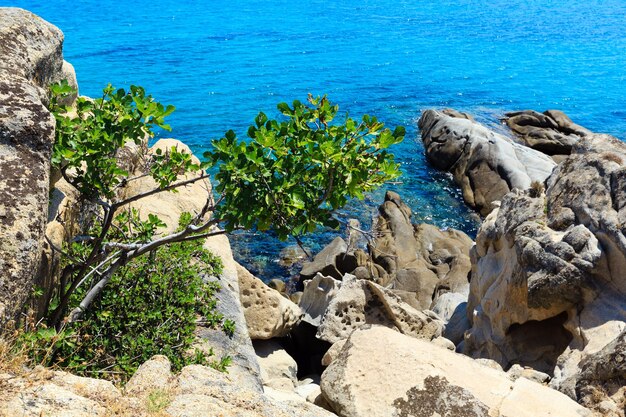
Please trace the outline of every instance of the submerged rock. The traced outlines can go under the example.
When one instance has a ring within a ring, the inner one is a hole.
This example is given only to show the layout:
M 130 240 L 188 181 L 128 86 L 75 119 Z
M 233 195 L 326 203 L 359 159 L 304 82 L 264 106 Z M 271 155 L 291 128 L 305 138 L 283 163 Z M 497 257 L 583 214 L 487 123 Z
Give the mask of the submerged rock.
M 493 202 L 500 200 L 507 193 L 516 188 L 522 190 L 529 188 L 533 181 L 543 182 L 549 176 L 556 164 L 551 158 L 540 152 L 514 142 L 510 139 L 492 131 L 478 123 L 464 118 L 451 116 L 441 111 L 428 110 L 423 113 L 418 122 L 428 161 L 437 168 L 452 173 L 455 181 L 461 188 L 465 202 L 485 216 L 493 209 Z

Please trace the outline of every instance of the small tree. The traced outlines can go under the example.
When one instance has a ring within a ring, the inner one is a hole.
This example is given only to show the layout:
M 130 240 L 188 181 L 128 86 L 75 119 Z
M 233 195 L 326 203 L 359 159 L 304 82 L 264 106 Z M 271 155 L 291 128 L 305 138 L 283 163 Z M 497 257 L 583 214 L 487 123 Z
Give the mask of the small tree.
M 61 98 L 73 92 L 66 82 L 51 86 L 51 110 L 58 121 L 52 161 L 67 181 L 78 189 L 84 197 L 96 206 L 96 224 L 84 235 L 74 237 L 73 242 L 79 245 L 62 271 L 56 297 L 58 301 L 50 315 L 49 322 L 57 327 L 64 321 L 75 322 L 90 306 L 108 284 L 116 271 L 134 259 L 154 251 L 163 245 L 206 237 L 241 229 L 275 230 L 280 239 L 297 238 L 321 225 L 339 227 L 332 211 L 345 205 L 349 198 L 363 198 L 364 194 L 399 175 L 398 166 L 386 149 L 404 138 L 404 128 L 398 127 L 392 132 L 374 117 L 365 116 L 358 122 L 347 116 L 341 124 L 331 124 L 338 114 L 338 106 L 331 104 L 326 97 L 308 98 L 308 105 L 294 100 L 292 107 L 282 102 L 277 109 L 285 116 L 282 121 L 272 120 L 260 112 L 248 130 L 249 141 L 239 141 L 233 131 L 228 131 L 222 139 L 212 141 L 213 149 L 205 153 L 206 164 L 193 164 L 191 156 L 173 148 L 167 152 L 158 152 L 150 157 L 148 174 L 154 178 L 159 187 L 127 198 L 119 198 L 118 189 L 134 179 L 122 168 L 116 156 L 119 149 L 129 143 L 141 144 L 145 137 L 154 137 L 153 128 L 170 129 L 163 119 L 174 111 L 174 107 L 160 105 L 140 87 L 132 86 L 128 92 L 108 86 L 97 100 L 77 98 L 75 115 L 70 116 L 69 109 L 60 104 Z M 208 166 L 217 166 L 217 199 L 207 192 L 205 205 L 178 231 L 162 236 L 154 234 L 162 222 L 153 214 L 143 221 L 133 217 L 132 227 L 125 229 L 119 225 L 129 224 L 128 204 L 143 198 L 206 179 Z M 75 306 L 69 305 L 80 286 L 81 301 Z M 195 174 L 190 179 L 179 180 L 181 174 Z

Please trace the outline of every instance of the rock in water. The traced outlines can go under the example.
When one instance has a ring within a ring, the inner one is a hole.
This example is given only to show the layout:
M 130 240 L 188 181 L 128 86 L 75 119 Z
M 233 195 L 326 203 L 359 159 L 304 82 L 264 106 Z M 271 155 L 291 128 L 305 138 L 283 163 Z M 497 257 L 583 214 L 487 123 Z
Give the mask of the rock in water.
M 572 122 L 570 118 L 563 112 L 556 110 L 548 110 L 542 113 L 531 110 L 506 113 L 504 120 L 507 125 L 517 137 L 521 139 L 525 145 L 548 155 L 569 155 L 573 145 L 583 137 L 593 133 L 587 129 Z
M 575 397 L 575 382 L 578 378 L 580 360 L 597 353 L 626 329 L 626 184 L 626 144 L 607 135 L 587 135 L 574 145 L 571 155 L 560 164 L 548 179 L 546 194 L 517 191 L 502 198 L 502 205 L 487 217 L 480 229 L 472 255 L 473 268 L 468 310 L 473 326 L 465 340 L 465 351 L 475 357 L 486 357 L 494 359 L 504 366 L 519 363 L 553 375 L 551 385 Z
M 7 320 L 16 316 L 28 296 L 39 269 L 48 208 L 50 175 L 50 159 L 54 136 L 55 120 L 46 107 L 48 100 L 46 90 L 51 83 L 68 77 L 64 74 L 62 53 L 63 35 L 60 30 L 31 13 L 17 8 L 0 8 L 0 96 L 0 171 L 2 178 L 0 189 L 0 326 Z
M 313 261 L 304 263 L 300 275 L 302 280 L 311 279 L 318 273 L 320 273 L 325 276 L 330 276 L 336 279 L 341 279 L 343 273 L 337 269 L 337 258 L 345 254 L 348 248 L 347 244 L 341 237 L 337 237 L 328 245 L 314 257 Z
M 369 329 L 357 330 L 348 339 L 335 359 L 322 374 L 321 391 L 333 409 L 342 417 L 398 416 L 460 416 L 475 417 L 482 416 L 523 417 L 549 416 L 572 417 L 591 416 L 590 412 L 563 394 L 537 383 L 521 378 L 514 382 L 503 372 L 482 365 L 466 357 L 418 339 L 408 337 L 392 330 L 377 325 Z
M 433 301 L 441 294 L 449 291 L 467 295 L 469 291 L 468 274 L 471 268 L 469 252 L 473 242 L 465 233 L 454 229 L 441 230 L 435 226 L 427 224 L 415 225 L 411 223 L 411 210 L 401 199 L 399 195 L 393 192 L 386 192 L 384 203 L 379 208 L 380 215 L 376 222 L 375 230 L 376 238 L 370 249 L 374 262 L 384 269 L 386 279 L 378 279 L 377 282 L 393 289 L 398 293 L 413 294 L 414 302 L 409 303 L 419 309 L 430 309 Z
M 461 188 L 465 202 L 485 216 L 493 209 L 492 202 L 500 200 L 507 193 L 515 188 L 522 190 L 529 188 L 532 181 L 542 182 L 549 176 L 556 164 L 551 158 L 537 151 L 516 143 L 504 136 L 494 132 L 479 123 L 463 118 L 451 116 L 440 111 L 427 110 L 422 115 L 418 122 L 428 161 L 437 168 L 452 173 L 455 181 Z

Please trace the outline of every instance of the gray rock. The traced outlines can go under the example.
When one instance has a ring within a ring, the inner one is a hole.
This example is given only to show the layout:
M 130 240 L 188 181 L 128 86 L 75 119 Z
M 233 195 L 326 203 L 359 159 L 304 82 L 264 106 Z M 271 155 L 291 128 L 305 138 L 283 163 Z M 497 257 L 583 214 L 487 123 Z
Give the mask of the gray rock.
M 314 326 L 319 326 L 323 315 L 326 311 L 331 300 L 339 290 L 342 282 L 330 277 L 326 277 L 318 273 L 313 279 L 305 281 L 305 288 L 299 303 L 300 308 L 304 311 L 304 316 L 303 320 Z
M 520 140 L 527 146 L 549 155 L 566 155 L 570 154 L 572 147 L 579 139 L 592 133 L 587 129 L 572 122 L 570 118 L 562 112 L 557 110 L 548 110 L 542 113 L 531 110 L 522 111 L 506 113 L 504 120 L 507 125 Z
M 583 137 L 573 146 L 571 155 L 558 166 L 547 180 L 545 195 L 531 196 L 529 191 L 508 193 L 503 199 L 501 206 L 486 218 L 478 234 L 472 256 L 473 269 L 467 313 L 473 324 L 464 341 L 465 352 L 475 357 L 487 357 L 495 360 L 505 367 L 517 363 L 550 374 L 551 386 L 576 397 L 576 386 L 585 358 L 600 351 L 626 328 L 626 230 L 626 206 L 624 197 L 626 186 L 626 144 L 610 136 L 592 134 Z
M 3 175 L 0 191 L 0 328 L 7 319 L 14 318 L 22 307 L 38 274 L 41 259 L 48 206 L 51 150 L 54 140 L 54 118 L 46 109 L 47 99 L 46 90 L 49 84 L 63 78 L 63 62 L 62 51 L 63 35 L 60 30 L 31 13 L 17 8 L 0 8 L 0 109 L 0 171 Z
M 444 320 L 445 326 L 443 333 L 444 337 L 450 340 L 456 345 L 463 341 L 465 332 L 471 328 L 471 324 L 467 316 L 466 307 L 467 309 L 467 297 L 457 293 L 445 293 L 438 298 L 434 304 L 432 310 Z
M 219 277 L 209 277 L 208 279 L 217 280 L 222 288 L 216 294 L 217 302 L 217 310 L 227 319 L 233 320 L 235 324 L 235 331 L 231 338 L 221 330 L 204 327 L 199 327 L 197 331 L 198 337 L 205 341 L 206 349 L 212 349 L 217 359 L 229 355 L 232 359 L 232 364 L 229 368 L 229 374 L 244 388 L 251 391 L 262 392 L 262 385 L 260 377 L 260 369 L 256 354 L 252 344 L 239 294 L 238 265 L 234 260 L 228 238 L 224 234 L 208 238 L 203 246 L 222 259 L 223 271 Z
M 425 148 L 427 160 L 437 168 L 452 173 L 455 181 L 461 187 L 465 202 L 485 216 L 493 209 L 493 202 L 499 200 L 507 193 L 516 188 L 522 190 L 529 188 L 532 181 L 543 182 L 550 174 L 556 164 L 552 159 L 542 153 L 519 144 L 504 136 L 491 131 L 484 126 L 465 118 L 453 117 L 439 111 L 427 110 L 422 115 L 418 123 Z
M 575 397 L 582 404 L 589 408 L 595 409 L 607 416 L 624 416 L 623 406 L 626 402 L 626 355 L 626 331 L 623 331 L 620 335 L 598 352 L 588 355 L 579 363 L 580 374 L 572 376 L 570 381 L 575 388 Z

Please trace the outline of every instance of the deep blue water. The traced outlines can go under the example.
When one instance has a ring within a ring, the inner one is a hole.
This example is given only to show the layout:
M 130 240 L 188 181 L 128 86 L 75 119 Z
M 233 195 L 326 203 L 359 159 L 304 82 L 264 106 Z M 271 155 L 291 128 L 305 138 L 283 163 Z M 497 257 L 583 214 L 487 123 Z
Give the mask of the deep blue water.
M 230 128 L 243 135 L 258 110 L 276 116 L 275 103 L 325 93 L 351 115 L 374 114 L 389 125 L 402 124 L 408 128 L 405 142 L 393 149 L 405 172 L 401 183 L 387 187 L 399 191 L 415 213 L 415 221 L 426 221 L 475 233 L 477 222 L 448 178 L 427 166 L 416 126 L 421 110 L 434 107 L 451 107 L 472 113 L 480 120 L 498 127 L 498 117 L 506 111 L 531 108 L 541 111 L 550 108 L 563 109 L 574 121 L 596 131 L 610 133 L 624 140 L 626 133 L 626 0 L 563 0 L 559 1 L 519 0 L 471 0 L 430 2 L 381 0 L 293 1 L 228 0 L 204 1 L 88 0 L 73 2 L 56 0 L 20 1 L 5 4 L 26 8 L 58 26 L 66 34 L 65 57 L 75 65 L 82 95 L 98 96 L 108 81 L 120 87 L 139 83 L 162 102 L 178 106 L 170 121 L 175 131 L 167 135 L 183 140 L 199 152 Z M 282 246 L 269 236 L 236 237 L 235 245 L 249 267 L 264 279 L 283 273 L 274 263 Z M 370 219 L 382 198 L 383 190 L 362 202 L 352 204 L 344 215 Z M 320 233 L 307 242 L 315 249 L 332 238 L 332 233 Z

